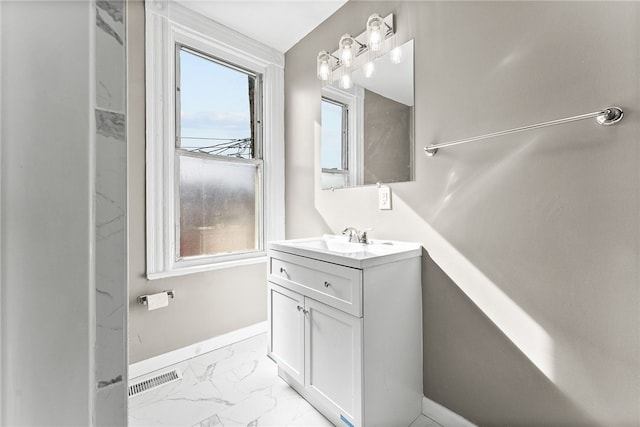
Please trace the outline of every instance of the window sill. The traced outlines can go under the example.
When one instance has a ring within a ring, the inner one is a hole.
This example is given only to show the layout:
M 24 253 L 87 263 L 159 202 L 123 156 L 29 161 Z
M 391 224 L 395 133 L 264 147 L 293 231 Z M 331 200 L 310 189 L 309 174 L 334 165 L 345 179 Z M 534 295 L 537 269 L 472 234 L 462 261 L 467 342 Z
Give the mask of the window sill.
M 231 261 L 221 262 L 213 264 L 178 268 L 171 270 L 147 274 L 147 280 L 154 280 L 180 276 L 229 268 L 240 266 L 258 264 L 267 262 L 268 258 L 267 256 L 258 256 L 260 257 L 255 257 Z

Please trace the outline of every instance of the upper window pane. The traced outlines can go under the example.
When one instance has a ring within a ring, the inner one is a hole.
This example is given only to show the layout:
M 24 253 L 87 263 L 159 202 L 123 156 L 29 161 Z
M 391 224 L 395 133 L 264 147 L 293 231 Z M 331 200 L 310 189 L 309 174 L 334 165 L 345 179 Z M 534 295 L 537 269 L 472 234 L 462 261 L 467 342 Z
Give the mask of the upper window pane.
M 237 68 L 233 68 L 180 46 L 179 51 L 179 84 L 178 88 L 179 102 L 179 119 L 177 146 L 185 150 L 215 155 L 237 157 L 249 159 L 258 157 L 256 147 L 256 119 L 254 95 L 256 88 L 256 76 Z

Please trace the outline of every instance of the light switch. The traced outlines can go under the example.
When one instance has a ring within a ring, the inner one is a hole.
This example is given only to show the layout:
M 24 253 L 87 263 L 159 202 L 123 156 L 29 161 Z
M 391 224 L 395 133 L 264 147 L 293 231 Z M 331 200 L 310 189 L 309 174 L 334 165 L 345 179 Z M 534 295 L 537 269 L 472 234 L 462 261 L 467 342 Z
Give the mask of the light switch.
M 382 210 L 390 210 L 392 209 L 391 204 L 391 191 L 390 187 L 386 186 L 380 186 L 379 189 L 379 209 Z

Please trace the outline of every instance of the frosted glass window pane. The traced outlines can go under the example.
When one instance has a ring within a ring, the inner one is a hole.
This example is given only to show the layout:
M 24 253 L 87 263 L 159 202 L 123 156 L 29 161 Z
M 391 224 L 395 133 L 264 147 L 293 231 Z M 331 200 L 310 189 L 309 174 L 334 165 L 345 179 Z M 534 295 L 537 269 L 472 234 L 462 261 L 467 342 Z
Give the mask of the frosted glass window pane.
M 258 238 L 259 224 L 259 215 L 256 201 L 259 185 L 259 166 L 248 163 L 231 162 L 220 160 L 199 158 L 188 156 L 180 156 L 179 191 L 180 235 L 179 254 L 181 258 L 187 257 L 252 251 L 260 249 L 260 242 Z
M 344 166 L 346 162 L 343 158 L 344 151 L 343 148 L 345 125 L 343 121 L 344 114 L 343 113 L 345 106 L 322 98 L 321 107 L 321 124 L 322 128 L 321 139 L 321 167 L 324 169 L 334 169 L 341 170 L 346 169 Z
M 255 158 L 255 137 L 254 97 L 256 77 L 243 71 L 223 64 L 214 60 L 181 48 L 179 52 L 180 70 L 179 92 L 180 102 L 180 124 L 179 147 L 187 151 L 225 156 L 247 158 Z

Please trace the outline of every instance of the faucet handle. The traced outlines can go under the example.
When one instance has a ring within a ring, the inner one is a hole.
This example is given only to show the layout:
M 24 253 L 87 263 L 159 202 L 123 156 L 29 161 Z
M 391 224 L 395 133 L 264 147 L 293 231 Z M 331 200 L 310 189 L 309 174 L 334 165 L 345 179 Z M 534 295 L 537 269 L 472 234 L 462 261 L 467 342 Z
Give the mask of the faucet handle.
M 361 233 L 359 233 L 358 239 L 360 243 L 368 244 L 369 242 L 368 238 L 367 233 L 373 229 L 371 228 L 366 228 L 368 229 L 364 229 Z

